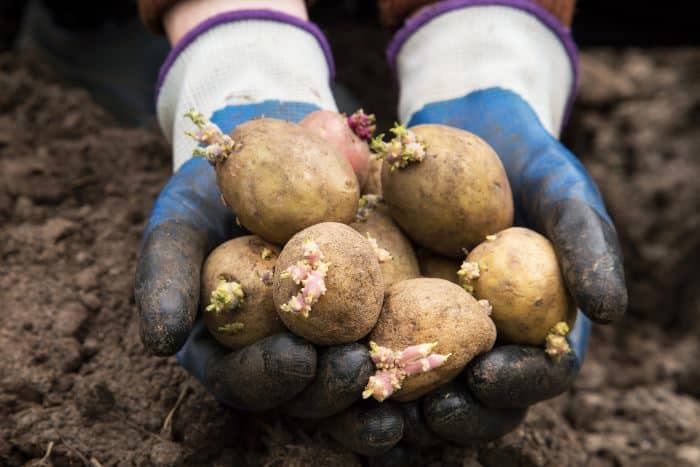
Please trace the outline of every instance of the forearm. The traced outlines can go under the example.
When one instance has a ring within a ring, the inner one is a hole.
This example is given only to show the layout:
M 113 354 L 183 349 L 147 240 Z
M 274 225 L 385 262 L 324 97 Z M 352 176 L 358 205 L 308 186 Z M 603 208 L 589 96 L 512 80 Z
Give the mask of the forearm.
M 378 0 L 378 4 L 382 21 L 386 26 L 395 27 L 400 25 L 403 20 L 429 4 L 440 3 L 434 0 Z M 536 3 L 547 10 L 563 24 L 568 27 L 571 25 L 572 18 L 576 3 L 576 0 L 532 0 L 532 3 Z
M 304 0 L 179 0 L 173 6 L 163 13 L 162 22 L 165 31 L 171 43 L 175 44 L 189 31 L 205 20 L 221 13 L 242 10 L 272 10 L 305 20 L 308 18 Z
M 138 0 L 139 11 L 141 19 L 146 26 L 154 32 L 161 33 L 165 32 L 172 43 L 176 43 L 185 33 L 208 18 L 220 13 L 241 10 L 272 10 L 303 19 L 308 19 L 304 0 Z

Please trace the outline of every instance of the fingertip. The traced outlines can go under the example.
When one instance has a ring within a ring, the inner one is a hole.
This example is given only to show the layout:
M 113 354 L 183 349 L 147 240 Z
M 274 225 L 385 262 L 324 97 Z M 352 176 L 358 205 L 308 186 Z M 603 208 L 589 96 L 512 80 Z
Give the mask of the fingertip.
M 314 346 L 302 339 L 288 333 L 284 333 L 268 337 L 241 349 L 223 355 L 215 354 L 206 364 L 204 371 L 204 384 L 220 399 L 245 410 L 260 411 L 275 408 L 288 401 L 301 392 L 314 378 L 317 362 L 317 356 Z
M 171 356 L 180 350 L 186 342 L 194 323 L 196 313 L 186 312 L 192 307 L 196 308 L 196 303 L 192 303 L 189 297 L 172 288 L 163 290 L 151 305 L 142 302 L 142 307 L 147 307 L 147 310 L 140 308 L 140 336 L 143 344 L 149 351 L 158 356 Z
M 399 442 L 403 436 L 404 422 L 401 412 L 392 402 L 379 403 L 371 399 L 358 402 L 347 410 L 325 421 L 324 425 L 329 434 L 342 445 L 355 452 L 367 456 L 376 456 L 387 452 Z
M 423 403 L 423 409 L 429 428 L 439 436 L 449 441 L 462 445 L 468 445 L 477 441 L 492 441 L 515 429 L 524 419 L 527 409 L 523 408 L 509 409 L 500 409 L 486 408 L 474 400 L 462 383 L 455 381 L 439 388 L 425 397 Z
M 156 355 L 165 356 L 173 355 L 183 346 L 194 324 L 197 314 L 199 289 L 200 269 L 206 241 L 201 233 L 176 221 L 170 221 L 159 225 L 152 230 L 145 239 L 138 262 L 134 286 L 136 303 L 139 312 L 140 334 L 143 344 Z
M 586 202 L 576 199 L 567 199 L 555 203 L 551 208 L 551 212 L 546 226 L 548 235 L 554 246 L 562 269 L 562 273 L 578 307 L 594 322 L 605 324 L 619 321 L 626 313 L 628 298 L 621 250 L 616 231 L 611 223 Z
M 469 365 L 465 373 L 465 380 L 470 391 L 477 400 L 486 407 L 497 409 L 512 409 L 525 408 L 536 403 L 559 395 L 570 387 L 579 370 L 579 363 L 575 352 L 569 352 L 556 359 L 548 356 L 542 348 L 516 345 L 504 345 L 495 348 L 489 352 L 474 359 Z

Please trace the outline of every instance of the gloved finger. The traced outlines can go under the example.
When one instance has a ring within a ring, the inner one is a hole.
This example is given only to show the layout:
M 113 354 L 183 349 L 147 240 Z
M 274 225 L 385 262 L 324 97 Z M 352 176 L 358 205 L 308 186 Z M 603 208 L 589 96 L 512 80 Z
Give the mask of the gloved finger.
M 173 175 L 156 200 L 152 213 L 145 231 L 135 277 L 135 298 L 139 312 L 141 340 L 152 353 L 163 356 L 173 355 L 185 342 L 196 319 L 199 294 L 201 265 L 205 255 L 217 244 L 224 240 L 243 233 L 240 229 L 236 230 L 233 215 L 221 202 L 213 168 L 203 159 L 193 159 L 186 163 Z
M 547 355 L 542 347 L 515 345 L 503 345 L 475 358 L 465 370 L 465 381 L 471 394 L 483 405 L 490 408 L 525 408 L 538 402 L 552 398 L 564 392 L 570 387 L 577 375 L 582 364 L 591 323 L 583 314 L 579 312 L 574 327 L 567 338 L 572 351 L 554 358 Z
M 625 313 L 627 305 L 627 295 L 621 250 L 615 228 L 605 209 L 602 198 L 594 182 L 578 159 L 539 125 L 530 108 L 520 99 L 519 103 L 510 105 L 508 120 L 503 120 L 505 132 L 517 131 L 521 138 L 510 138 L 505 135 L 497 139 L 496 150 L 498 154 L 505 154 L 506 169 L 510 179 L 516 179 L 516 203 L 521 207 L 528 222 L 547 236 L 553 244 L 565 281 L 579 308 L 594 322 L 607 323 L 619 320 Z M 526 157 L 519 158 L 521 144 L 526 144 L 531 148 Z M 519 122 L 510 127 L 512 121 L 523 118 Z
M 525 408 L 538 402 L 552 398 L 567 390 L 577 375 L 579 367 L 575 354 L 570 352 L 555 359 L 549 357 L 541 347 L 513 345 L 502 345 L 475 359 L 466 370 L 466 382 L 470 391 L 477 400 L 485 406 L 491 408 Z
M 544 223 L 547 235 L 554 245 L 564 278 L 577 304 L 589 318 L 600 323 L 609 323 L 621 319 L 627 308 L 627 293 L 625 283 L 621 251 L 614 227 L 586 203 L 575 199 L 557 201 L 551 208 L 551 214 Z
M 362 392 L 368 381 L 374 369 L 368 350 L 365 346 L 357 343 L 328 347 L 319 351 L 318 362 L 315 379 L 296 397 L 283 407 L 283 413 L 296 417 L 305 418 L 322 418 L 330 416 L 345 410 L 362 397 Z
M 515 429 L 524 419 L 527 409 L 497 409 L 487 408 L 479 404 L 469 393 L 463 383 L 454 381 L 441 387 L 424 397 L 423 404 L 423 411 L 429 428 L 439 436 L 449 441 L 462 445 L 466 445 L 478 441 L 490 441 L 498 438 Z
M 301 391 L 312 381 L 315 374 L 317 359 L 315 348 L 308 342 L 289 333 L 276 334 L 256 342 L 246 347 L 233 351 L 222 346 L 213 338 L 200 319 L 195 327 L 185 345 L 177 355 L 178 360 L 185 369 L 202 382 L 206 389 L 225 404 L 238 409 L 257 411 L 275 408 L 288 401 Z
M 420 401 L 414 401 L 410 402 L 397 404 L 402 411 L 404 420 L 404 426 L 403 441 L 412 446 L 425 447 L 434 445 L 440 442 L 439 438 L 428 428 L 422 409 Z
M 324 428 L 334 439 L 347 448 L 359 454 L 370 456 L 380 455 L 388 451 L 402 439 L 404 425 L 403 418 L 400 410 L 390 402 L 379 403 L 373 400 L 364 400 L 358 402 L 345 411 L 324 421 Z
M 464 97 L 427 105 L 411 117 L 410 125 L 425 123 L 442 123 L 476 133 L 492 146 L 503 162 L 514 194 L 516 207 L 521 211 L 527 224 L 544 233 L 553 243 L 567 285 L 580 309 L 594 322 L 607 323 L 618 320 L 624 315 L 627 305 L 627 296 L 621 251 L 616 232 L 597 187 L 580 162 L 543 127 L 538 117 L 527 102 L 515 93 L 501 88 L 491 88 L 470 93 Z

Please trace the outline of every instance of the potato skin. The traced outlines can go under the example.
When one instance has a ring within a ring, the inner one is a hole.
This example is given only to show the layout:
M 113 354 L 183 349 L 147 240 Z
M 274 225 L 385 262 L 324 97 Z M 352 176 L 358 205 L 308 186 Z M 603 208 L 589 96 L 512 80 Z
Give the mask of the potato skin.
M 278 259 L 273 284 L 273 297 L 277 311 L 284 324 L 294 333 L 318 345 L 331 345 L 355 342 L 368 334 L 375 324 L 380 313 L 383 300 L 384 288 L 380 267 L 370 243 L 356 231 L 344 224 L 327 222 L 311 226 L 292 237 L 282 251 Z M 279 275 L 289 267 L 302 259 L 303 243 L 309 236 L 316 242 L 330 266 L 325 279 L 327 291 L 312 308 L 308 317 L 304 317 L 299 314 L 283 311 L 279 308 L 299 291 L 300 287 L 290 279 L 282 279 Z
M 382 160 L 370 157 L 368 164 L 368 173 L 367 180 L 362 190 L 362 194 L 373 194 L 382 195 L 382 186 L 381 181 L 382 167 L 383 165 Z
M 481 276 L 473 282 L 475 296 L 480 299 L 487 299 L 493 307 L 492 318 L 497 326 L 499 339 L 505 343 L 543 345 L 549 331 L 557 322 L 566 321 L 571 328 L 576 318 L 576 308 L 565 286 L 553 247 L 545 237 L 529 229 L 518 227 L 513 227 L 498 233 L 493 240 L 487 240 L 472 250 L 467 257 L 467 261 L 479 263 Z
M 241 124 L 232 131 L 231 136 L 236 143 L 235 153 L 216 165 L 217 181 L 225 201 L 229 205 L 244 227 L 266 240 L 276 244 L 283 244 L 293 235 L 304 228 L 324 221 L 351 222 L 355 213 L 359 196 L 359 186 L 351 166 L 333 145 L 311 131 L 289 122 L 266 118 L 259 118 Z
M 387 291 L 379 320 L 368 338 L 378 344 L 399 351 L 412 345 L 437 342 L 435 353 L 452 354 L 444 365 L 427 372 L 407 377 L 400 389 L 391 398 L 402 402 L 414 400 L 452 379 L 476 356 L 489 350 L 493 347 L 496 337 L 496 327 L 483 308 L 471 295 L 457 285 L 442 279 L 428 278 L 418 278 L 404 281 L 393 286 Z
M 478 136 L 462 130 L 441 125 L 429 124 L 409 128 L 426 144 L 427 154 L 424 160 L 401 169 L 392 170 L 387 162 L 383 163 L 381 180 L 383 195 L 389 207 L 392 216 L 414 241 L 440 254 L 452 257 L 459 257 L 463 248 L 471 248 L 483 240 L 485 236 L 512 226 L 514 209 L 511 189 L 503 165 L 494 150 Z
M 443 279 L 454 283 L 460 285 L 457 272 L 460 268 L 461 264 L 458 260 L 441 256 L 425 250 L 418 253 L 418 259 L 421 275 L 425 277 L 430 277 Z
M 380 204 L 368 213 L 365 220 L 361 221 L 357 220 L 349 225 L 366 238 L 368 233 L 376 240 L 379 247 L 388 250 L 393 259 L 380 263 L 385 290 L 398 282 L 408 279 L 419 277 L 420 273 L 417 258 L 410 242 L 391 218 L 385 206 Z
M 244 347 L 265 337 L 284 331 L 284 327 L 275 310 L 271 284 L 266 285 L 261 278 L 266 271 L 273 272 L 280 248 L 252 235 L 248 235 L 229 240 L 213 250 L 204 262 L 201 277 L 201 305 L 205 324 L 215 338 L 224 345 L 233 349 Z M 242 305 L 233 311 L 218 314 L 203 310 L 210 302 L 211 292 L 216 288 L 218 281 L 222 277 L 228 280 L 237 280 L 243 288 L 245 296 Z M 240 332 L 230 335 L 217 332 L 218 327 L 233 322 L 243 323 L 244 327 Z M 270 249 L 271 255 L 269 259 L 262 259 L 262 253 L 265 248 Z
M 309 114 L 299 122 L 299 125 L 313 131 L 327 141 L 334 145 L 343 155 L 351 165 L 361 188 L 365 185 L 367 179 L 369 167 L 370 152 L 368 144 L 359 138 L 352 130 L 347 122 L 347 116 L 339 113 L 327 110 L 317 110 Z

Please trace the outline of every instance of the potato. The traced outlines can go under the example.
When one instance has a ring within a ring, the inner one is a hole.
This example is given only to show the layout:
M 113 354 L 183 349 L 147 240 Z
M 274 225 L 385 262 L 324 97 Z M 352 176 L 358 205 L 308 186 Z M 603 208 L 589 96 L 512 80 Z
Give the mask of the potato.
M 297 232 L 312 225 L 325 221 L 352 222 L 359 197 L 359 185 L 351 166 L 336 147 L 311 131 L 289 122 L 267 118 L 259 118 L 248 121 L 235 128 L 230 136 L 224 135 L 218 127 L 205 119 L 202 114 L 192 110 L 185 115 L 197 125 L 197 131 L 188 134 L 207 148 L 197 148 L 193 154 L 205 156 L 216 169 L 216 179 L 224 201 L 238 217 L 238 222 L 253 233 L 272 243 L 283 244 Z
M 391 143 L 378 143 L 374 140 L 372 146 L 375 150 L 385 154 L 381 179 L 383 196 L 394 219 L 415 242 L 440 254 L 457 258 L 464 248 L 472 248 L 487 236 L 513 225 L 513 202 L 511 189 L 503 166 L 494 150 L 478 136 L 462 130 L 441 125 L 430 124 L 412 127 L 409 131 L 402 127 L 392 129 L 396 137 Z
M 414 400 L 452 379 L 476 356 L 491 349 L 496 339 L 496 328 L 485 307 L 459 286 L 443 279 L 427 278 L 416 278 L 397 283 L 387 291 L 379 319 L 368 340 L 379 346 L 400 352 L 408 347 L 423 344 L 437 344 L 431 349 L 436 355 L 450 355 L 443 364 L 424 372 L 407 376 L 399 390 L 390 397 L 401 402 Z
M 488 300 L 493 309 L 492 318 L 496 324 L 500 340 L 507 343 L 538 345 L 544 344 L 548 334 L 555 324 L 565 321 L 571 328 L 576 318 L 576 308 L 565 286 L 552 244 L 543 236 L 529 229 L 518 227 L 514 227 L 502 231 L 482 243 L 469 253 L 465 262 L 477 264 L 479 276 L 471 280 L 476 298 Z
M 356 221 L 350 224 L 351 227 L 376 244 L 376 246 L 388 252 L 390 257 L 380 261 L 380 267 L 382 274 L 384 285 L 386 289 L 403 280 L 419 277 L 420 273 L 416 256 L 411 243 L 391 218 L 385 206 L 380 202 L 372 203 L 372 207 L 361 207 Z M 368 198 L 363 196 L 361 204 Z
M 423 250 L 418 253 L 418 261 L 422 277 L 440 278 L 461 285 L 457 273 L 460 268 L 461 263 L 457 260 L 445 257 L 432 253 L 427 250 Z
M 201 299 L 204 321 L 210 332 L 219 342 L 228 347 L 234 349 L 246 346 L 263 338 L 286 330 L 276 312 L 272 296 L 272 277 L 279 251 L 278 247 L 264 241 L 256 236 L 250 235 L 235 238 L 220 245 L 211 252 L 204 263 L 201 276 Z M 234 282 L 239 286 L 232 286 Z
M 382 195 L 381 176 L 383 163 L 381 159 L 370 157 L 368 164 L 368 175 L 367 180 L 362 190 L 362 194 L 371 194 Z
M 273 296 L 278 314 L 290 331 L 316 344 L 330 345 L 354 342 L 368 334 L 375 324 L 381 310 L 384 292 L 384 287 L 379 263 L 369 242 L 360 234 L 348 226 L 338 223 L 321 223 L 305 229 L 293 236 L 283 249 L 278 259 L 274 277 Z
M 319 110 L 310 113 L 303 119 L 299 123 L 299 125 L 312 131 L 336 147 L 351 165 L 361 188 L 365 185 L 368 176 L 370 153 L 367 143 L 358 137 L 352 130 L 348 124 L 348 118 L 343 114 L 327 110 Z

